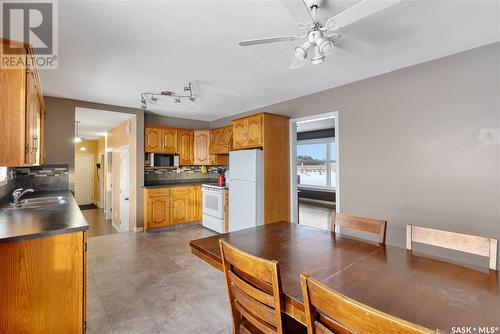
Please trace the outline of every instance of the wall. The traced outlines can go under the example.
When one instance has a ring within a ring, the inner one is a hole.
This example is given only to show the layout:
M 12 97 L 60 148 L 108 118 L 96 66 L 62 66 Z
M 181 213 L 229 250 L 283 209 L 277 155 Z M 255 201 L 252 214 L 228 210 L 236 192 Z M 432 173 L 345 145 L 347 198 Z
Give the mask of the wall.
M 175 117 L 163 116 L 146 112 L 144 115 L 144 125 L 153 125 L 166 126 L 174 128 L 200 129 L 209 129 L 209 122 L 205 121 L 201 121 L 188 119 L 179 118 Z
M 289 115 L 293 118 L 335 111 L 339 112 L 339 126 L 336 137 L 339 141 L 340 208 L 343 212 L 388 219 L 388 244 L 404 245 L 406 224 L 415 224 L 474 234 L 500 238 L 500 42 L 396 71 L 340 87 L 244 113 L 248 114 L 263 111 Z M 222 126 L 237 116 L 211 122 L 211 127 Z
M 129 166 L 130 182 L 130 213 L 129 228 L 132 232 L 138 222 L 136 213 L 138 206 L 136 201 L 138 192 L 142 193 L 142 186 L 137 186 L 137 169 L 139 168 L 137 164 L 137 141 L 135 135 L 137 128 L 137 121 L 135 116 L 124 122 L 108 132 L 107 137 L 107 150 L 112 152 L 112 203 L 113 212 L 112 217 L 112 221 L 115 226 L 119 227 L 120 223 L 120 152 L 121 148 L 128 146 L 130 150 Z M 127 131 L 130 123 L 130 133 Z M 142 219 L 140 226 L 142 226 Z

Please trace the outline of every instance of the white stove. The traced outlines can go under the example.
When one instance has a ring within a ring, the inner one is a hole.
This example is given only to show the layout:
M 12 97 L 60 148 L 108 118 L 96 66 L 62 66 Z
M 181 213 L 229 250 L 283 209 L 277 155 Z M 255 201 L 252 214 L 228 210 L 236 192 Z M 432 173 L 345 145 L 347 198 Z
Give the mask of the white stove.
M 202 187 L 203 201 L 203 211 L 202 224 L 203 226 L 219 233 L 225 233 L 224 225 L 225 227 L 225 187 L 221 187 L 217 185 L 207 184 L 203 184 Z

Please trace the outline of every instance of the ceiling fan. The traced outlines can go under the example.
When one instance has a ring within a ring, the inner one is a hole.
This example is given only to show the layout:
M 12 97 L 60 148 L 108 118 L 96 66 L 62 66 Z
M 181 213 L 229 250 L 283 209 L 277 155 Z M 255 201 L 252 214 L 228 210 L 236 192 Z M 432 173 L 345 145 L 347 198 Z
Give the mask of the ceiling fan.
M 285 6 L 294 16 L 300 20 L 303 16 L 297 17 L 296 8 L 290 9 L 299 3 L 308 14 L 308 23 L 299 23 L 300 30 L 300 34 L 296 35 L 283 36 L 246 40 L 238 42 L 239 46 L 248 46 L 287 41 L 293 41 L 305 38 L 305 40 L 300 46 L 296 46 L 294 50 L 294 56 L 289 69 L 296 69 L 303 66 L 306 60 L 310 55 L 310 60 L 312 64 L 320 64 L 324 62 L 325 57 L 331 53 L 335 47 L 354 52 L 371 47 L 366 43 L 341 36 L 340 30 L 349 25 L 384 9 L 394 5 L 403 0 L 363 0 L 357 3 L 336 15 L 327 19 L 322 23 L 318 10 L 325 0 L 281 0 Z

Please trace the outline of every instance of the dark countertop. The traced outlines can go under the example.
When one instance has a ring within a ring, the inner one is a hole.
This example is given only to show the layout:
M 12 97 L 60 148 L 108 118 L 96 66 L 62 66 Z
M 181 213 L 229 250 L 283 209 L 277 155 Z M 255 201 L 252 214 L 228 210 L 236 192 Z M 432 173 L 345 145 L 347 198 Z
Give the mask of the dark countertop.
M 5 206 L 0 209 L 0 242 L 6 242 L 43 237 L 57 234 L 87 230 L 89 227 L 70 191 L 56 191 L 52 192 L 40 192 L 29 194 L 32 196 L 23 196 L 23 199 L 56 196 L 66 196 L 68 202 L 64 204 L 49 206 L 42 208 L 3 210 Z
M 144 188 L 162 188 L 180 186 L 198 185 L 205 184 L 216 184 L 216 179 L 213 179 L 205 178 L 203 179 L 199 179 L 179 180 L 159 181 L 145 182 Z

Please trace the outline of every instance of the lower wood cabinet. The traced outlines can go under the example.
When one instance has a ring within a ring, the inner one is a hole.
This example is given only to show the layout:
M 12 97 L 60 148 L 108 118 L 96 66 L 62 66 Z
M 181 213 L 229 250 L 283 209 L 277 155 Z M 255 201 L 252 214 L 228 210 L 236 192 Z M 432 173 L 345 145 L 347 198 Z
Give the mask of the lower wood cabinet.
M 86 232 L 80 231 L 32 239 L 0 243 L 0 333 L 85 333 L 86 323 L 85 297 L 86 293 Z
M 202 216 L 202 208 L 201 185 L 195 185 L 193 186 L 184 186 L 164 188 L 153 188 L 145 189 L 144 200 L 144 227 L 145 231 L 156 228 L 165 227 L 196 221 L 200 221 Z

